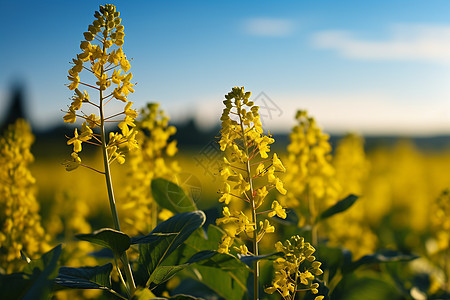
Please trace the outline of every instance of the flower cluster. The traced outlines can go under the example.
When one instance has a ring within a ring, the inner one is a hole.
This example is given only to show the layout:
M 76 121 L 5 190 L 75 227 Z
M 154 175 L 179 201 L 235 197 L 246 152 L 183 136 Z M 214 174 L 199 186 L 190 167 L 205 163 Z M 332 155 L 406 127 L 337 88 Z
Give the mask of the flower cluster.
M 277 242 L 275 246 L 278 251 L 284 253 L 284 257 L 277 258 L 273 264 L 275 272 L 275 275 L 271 286 L 265 288 L 265 292 L 270 293 L 279 292 L 284 299 L 295 299 L 297 291 L 310 291 L 314 294 L 318 294 L 319 283 L 313 282 L 316 277 L 324 272 L 320 269 L 321 263 L 315 260 L 313 254 L 315 251 L 314 247 L 309 243 L 305 242 L 303 237 L 293 236 L 291 238 L 283 243 Z M 317 296 L 314 300 L 322 300 L 325 296 Z
M 286 196 L 282 201 L 288 207 L 296 208 L 300 210 L 300 216 L 305 215 L 309 215 L 311 219 L 315 218 L 321 210 L 328 207 L 338 199 L 340 187 L 335 178 L 335 170 L 331 163 L 331 147 L 328 141 L 329 136 L 323 133 L 314 118 L 310 117 L 307 112 L 299 110 L 296 115 L 297 124 L 293 129 L 290 135 L 290 143 L 287 148 L 289 154 L 287 163 L 288 169 L 285 178 L 286 186 L 289 191 Z
M 29 150 L 34 140 L 30 127 L 24 120 L 20 119 L 16 123 L 9 126 L 0 140 L 0 224 L 1 228 L 0 237 L 0 260 L 1 272 L 9 273 L 20 269 L 21 255 L 20 251 L 24 251 L 27 255 L 32 256 L 38 253 L 46 251 L 49 247 L 47 243 L 48 237 L 41 225 L 41 218 L 39 214 L 39 205 L 36 199 L 35 192 L 35 180 L 29 170 L 29 164 L 35 159 Z
M 138 147 L 135 138 L 136 133 L 134 120 L 137 116 L 137 112 L 131 108 L 132 102 L 128 102 L 127 96 L 134 92 L 131 73 L 127 73 L 130 68 L 130 63 L 123 52 L 122 48 L 124 35 L 124 26 L 120 25 L 121 21 L 114 5 L 105 5 L 95 12 L 95 19 L 93 23 L 84 34 L 84 39 L 80 45 L 82 51 L 73 61 L 73 66 L 69 71 L 69 89 L 74 91 L 71 104 L 63 119 L 67 123 L 74 123 L 78 117 L 84 120 L 80 132 L 75 128 L 74 136 L 67 141 L 67 145 L 73 145 L 73 152 L 70 160 L 65 164 L 68 171 L 74 170 L 81 165 L 81 159 L 78 154 L 82 149 L 82 143 L 89 143 L 99 146 L 106 137 L 103 131 L 101 135 L 94 133 L 93 129 L 99 126 L 103 130 L 106 122 L 118 122 L 120 132 L 110 132 L 107 147 L 109 164 L 116 160 L 121 165 L 125 160 L 124 155 L 125 151 Z M 112 98 L 126 103 L 124 110 L 105 117 L 104 107 Z M 99 102 L 93 101 L 86 90 L 81 91 L 78 87 L 81 85 L 96 90 L 99 94 Z M 95 85 L 88 84 L 80 79 L 80 74 L 83 70 L 94 76 Z M 88 105 L 87 109 L 96 109 L 97 113 L 78 113 L 82 107 Z M 124 117 L 120 120 L 116 120 L 120 116 Z M 111 50 L 114 45 L 116 49 Z
M 165 158 L 174 156 L 177 151 L 176 140 L 169 141 L 172 136 L 177 132 L 175 126 L 169 126 L 169 119 L 162 110 L 159 109 L 159 104 L 155 103 L 149 103 L 140 113 L 140 119 L 136 121 L 136 139 L 139 144 L 139 148 L 129 152 L 128 159 L 127 183 L 125 191 L 127 201 L 121 201 L 119 207 L 121 214 L 124 218 L 125 224 L 130 227 L 126 230 L 132 234 L 141 234 L 150 232 L 157 224 L 157 219 L 165 219 L 171 216 L 166 209 L 159 211 L 157 204 L 154 202 L 151 191 L 151 180 L 157 177 L 164 177 L 168 179 L 179 172 L 180 170 L 176 162 L 169 163 Z
M 258 211 L 262 206 L 266 197 L 271 189 L 275 189 L 282 194 L 286 194 L 283 183 L 276 173 L 287 171 L 276 154 L 269 158 L 270 146 L 275 140 L 270 136 L 264 135 L 258 111 L 259 107 L 254 105 L 254 102 L 249 100 L 251 93 L 245 92 L 243 88 L 235 87 L 225 97 L 225 106 L 221 119 L 222 123 L 221 138 L 219 142 L 221 150 L 226 153 L 220 171 L 220 175 L 224 181 L 224 184 L 219 201 L 224 203 L 223 216 L 217 220 L 217 224 L 224 224 L 226 233 L 219 248 L 219 252 L 227 253 L 235 238 L 240 235 L 253 240 L 253 247 L 257 248 L 257 244 L 266 233 L 274 232 L 274 228 L 266 217 L 258 220 L 257 216 L 266 213 L 271 217 L 276 215 L 281 218 L 286 218 L 285 210 L 277 201 L 273 201 L 270 209 L 265 211 Z M 243 201 L 252 215 L 248 216 L 247 211 L 234 210 L 229 207 L 231 201 Z M 243 254 L 247 254 L 247 247 L 241 247 L 237 249 Z M 256 248 L 252 251 L 257 252 Z
M 351 251 L 355 259 L 367 254 L 375 251 L 377 244 L 377 238 L 366 221 L 367 220 L 363 202 L 365 197 L 358 201 L 347 211 L 343 214 L 339 214 L 333 217 L 328 237 L 331 245 L 339 245 Z M 342 187 L 341 198 L 343 198 L 350 194 L 361 195 L 363 190 L 364 183 L 368 176 L 369 170 L 369 164 L 364 151 L 364 142 L 362 138 L 353 134 L 349 134 L 339 141 L 333 160 L 333 164 L 336 171 L 336 178 Z
M 450 255 L 450 199 L 450 190 L 446 188 L 437 199 L 433 205 L 433 215 L 431 221 L 432 227 L 437 243 L 437 252 L 445 251 L 449 252 L 447 255 Z

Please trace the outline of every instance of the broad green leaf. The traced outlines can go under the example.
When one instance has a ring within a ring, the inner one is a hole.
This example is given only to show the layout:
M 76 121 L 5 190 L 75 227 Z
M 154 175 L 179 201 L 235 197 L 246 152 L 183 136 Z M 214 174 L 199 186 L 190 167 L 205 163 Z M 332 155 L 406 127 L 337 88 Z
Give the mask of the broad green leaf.
M 50 289 L 51 281 L 56 275 L 57 273 L 58 260 L 61 254 L 61 245 L 59 245 L 54 248 L 48 252 L 43 255 L 40 259 L 36 260 L 31 260 L 25 269 L 31 274 L 31 279 L 33 282 L 30 288 L 26 293 L 22 299 L 26 300 L 37 299 L 48 299 Z
M 351 272 L 360 267 L 360 266 L 373 264 L 380 263 L 392 262 L 409 261 L 418 258 L 418 256 L 406 254 L 397 251 L 391 250 L 384 250 L 386 251 L 381 251 L 370 255 L 366 255 L 362 257 L 356 261 L 352 262 L 343 266 L 343 272 Z
M 5 275 L 0 275 L 0 283 L 1 299 L 48 299 L 51 283 L 51 279 L 55 277 L 57 273 L 57 266 L 59 257 L 61 253 L 61 245 L 58 245 L 38 259 L 32 260 L 27 258 L 28 263 L 25 267 L 23 273 L 17 273 Z
M 195 211 L 193 212 L 187 212 L 178 214 L 161 223 L 149 234 L 152 238 L 148 242 L 139 244 L 139 250 L 140 254 L 139 259 L 139 274 L 137 280 L 139 284 L 146 284 L 151 275 L 156 269 L 158 266 L 162 265 L 163 261 L 175 250 L 196 230 L 202 226 L 206 218 L 202 211 Z
M 149 279 L 149 282 L 153 284 L 158 285 L 168 280 L 174 276 L 174 275 L 188 266 L 190 264 L 180 264 L 182 265 L 170 266 L 158 266 L 151 275 Z
M 110 274 L 113 268 L 113 264 L 109 263 L 102 266 L 73 268 L 71 267 L 62 267 L 59 269 L 59 273 L 54 282 L 59 285 L 70 288 L 81 289 L 107 289 L 107 290 L 111 288 L 111 283 Z
M 155 270 L 151 275 L 148 281 L 156 285 L 160 284 L 168 280 L 172 277 L 178 272 L 185 268 L 191 264 L 209 259 L 218 253 L 210 250 L 206 250 L 197 253 L 192 256 L 186 263 L 172 266 L 170 265 L 158 266 Z
M 179 233 L 150 233 L 150 234 L 140 237 L 132 237 L 131 240 L 131 244 L 143 244 L 148 243 L 155 242 L 159 240 L 164 239 L 169 236 L 175 236 Z
M 22 299 L 27 291 L 31 286 L 33 282 L 30 274 L 20 273 L 14 273 L 12 274 L 0 274 L 0 290 L 2 298 L 7 299 Z M 42 298 L 41 296 L 36 299 Z M 44 293 L 43 297 L 46 295 Z
M 219 298 L 218 294 L 214 291 L 201 282 L 192 278 L 183 278 L 179 284 L 171 291 L 174 294 L 184 294 L 189 295 L 203 299 L 222 299 L 221 297 Z
M 222 254 L 218 253 L 209 259 L 193 264 L 189 267 L 193 272 L 196 279 L 222 297 L 226 299 L 241 299 L 246 291 L 247 278 L 251 269 L 234 256 L 227 254 Z M 204 250 L 217 249 L 221 239 L 225 233 L 221 228 L 214 225 L 209 225 L 207 232 L 207 239 L 200 235 L 192 234 L 189 238 L 169 259 L 172 265 L 184 263 L 188 257 L 192 257 L 197 253 Z
M 89 234 L 79 234 L 75 236 L 79 239 L 103 246 L 104 247 L 111 249 L 116 257 L 121 257 L 122 254 L 129 248 L 131 244 L 131 240 L 129 236 L 122 232 L 109 228 L 104 228 Z
M 160 207 L 167 209 L 176 214 L 176 213 L 189 212 L 197 210 L 196 206 L 192 199 L 187 195 L 185 193 L 181 187 L 174 183 L 162 178 L 152 179 L 151 188 L 153 197 Z
M 240 261 L 246 264 L 247 266 L 252 267 L 253 263 L 256 261 L 262 260 L 265 259 L 275 259 L 284 255 L 284 253 L 282 252 L 278 252 L 274 253 L 270 253 L 272 254 L 253 256 L 255 255 L 238 255 Z
M 246 287 L 248 275 L 252 271 L 247 265 L 232 255 L 223 253 L 217 253 L 216 255 L 204 261 L 194 264 L 192 267 L 197 275 L 198 280 L 216 292 L 217 294 L 226 299 L 241 299 L 247 289 Z
M 324 211 L 317 219 L 316 222 L 318 222 L 328 218 L 334 215 L 344 211 L 348 209 L 355 203 L 358 198 L 359 197 L 351 194 L 345 198 L 339 201 L 335 204 L 329 208 Z

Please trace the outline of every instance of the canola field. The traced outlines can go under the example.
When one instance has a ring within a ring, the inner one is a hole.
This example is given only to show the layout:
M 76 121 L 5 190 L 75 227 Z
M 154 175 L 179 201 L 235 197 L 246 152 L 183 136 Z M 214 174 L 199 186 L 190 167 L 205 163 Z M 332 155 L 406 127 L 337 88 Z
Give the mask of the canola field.
M 74 94 L 64 117 L 65 123 L 74 123 L 77 127 L 65 141 L 68 157 L 35 158 L 31 150 L 35 139 L 27 122 L 19 119 L 2 133 L 0 141 L 0 294 L 2 299 L 358 299 L 450 299 L 450 149 L 435 151 L 419 150 L 411 141 L 403 140 L 392 146 L 379 146 L 366 151 L 363 137 L 351 134 L 340 139 L 334 148 L 314 117 L 299 106 L 287 147 L 276 147 L 277 141 L 261 123 L 258 107 L 245 87 L 234 87 L 224 96 L 220 130 L 217 138 L 197 152 L 180 150 L 174 137 L 175 131 L 161 105 L 152 102 L 143 108 L 135 108 L 127 98 L 134 90 L 129 61 L 123 51 L 124 28 L 114 5 L 104 5 L 96 13 L 69 71 L 68 87 Z M 110 100 L 123 104 L 121 110 L 111 111 Z

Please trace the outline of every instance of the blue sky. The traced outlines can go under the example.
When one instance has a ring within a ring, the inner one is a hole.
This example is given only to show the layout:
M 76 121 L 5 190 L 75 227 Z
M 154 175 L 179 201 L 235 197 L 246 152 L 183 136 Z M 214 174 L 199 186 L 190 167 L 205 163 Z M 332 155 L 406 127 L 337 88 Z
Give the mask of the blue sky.
M 202 126 L 212 126 L 221 114 L 223 96 L 234 86 L 244 86 L 256 96 L 262 92 L 278 111 L 264 120 L 264 126 L 271 131 L 286 131 L 292 126 L 296 109 L 307 109 L 329 133 L 340 133 L 350 131 L 366 134 L 450 134 L 450 1 L 442 0 L 417 1 L 411 0 L 365 1 L 143 1 L 111 1 L 121 13 L 126 36 L 124 50 L 129 58 L 133 58 L 131 71 L 137 84 L 136 91 L 130 98 L 138 108 L 148 102 L 159 102 L 173 120 L 182 120 L 192 114 Z M 78 52 L 82 34 L 93 21 L 93 13 L 103 1 L 23 1 L 1 0 L 2 19 L 0 57 L 0 113 L 4 112 L 12 81 L 21 80 L 25 83 L 30 113 L 34 125 L 43 128 L 62 122 L 62 110 L 70 103 L 71 92 L 64 86 L 70 61 Z

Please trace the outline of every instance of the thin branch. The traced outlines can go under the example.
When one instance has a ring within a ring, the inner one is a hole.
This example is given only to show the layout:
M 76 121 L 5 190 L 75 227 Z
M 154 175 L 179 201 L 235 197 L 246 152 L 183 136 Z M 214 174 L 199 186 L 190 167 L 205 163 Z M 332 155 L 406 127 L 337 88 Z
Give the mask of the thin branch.
M 94 171 L 100 174 L 105 175 L 105 173 L 96 169 L 92 167 L 86 166 L 88 165 L 80 164 L 80 166 L 82 166 Z
M 100 90 L 100 88 L 94 86 L 81 82 L 78 83 L 92 88 L 98 90 Z
M 124 112 L 119 112 L 121 113 L 117 113 L 108 117 L 105 117 L 104 120 L 105 121 L 110 119 L 114 117 L 116 117 L 122 114 L 124 114 Z

